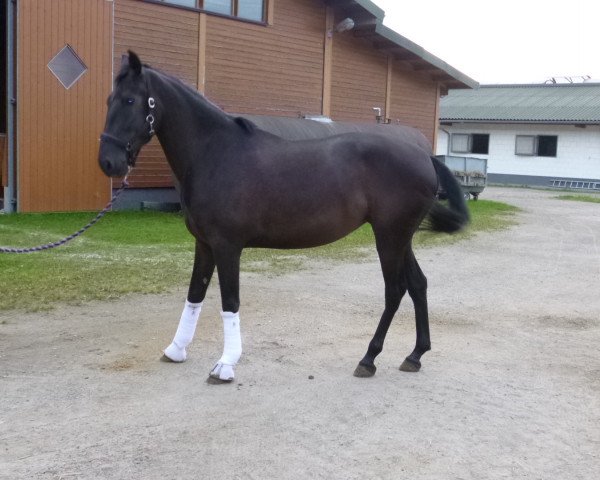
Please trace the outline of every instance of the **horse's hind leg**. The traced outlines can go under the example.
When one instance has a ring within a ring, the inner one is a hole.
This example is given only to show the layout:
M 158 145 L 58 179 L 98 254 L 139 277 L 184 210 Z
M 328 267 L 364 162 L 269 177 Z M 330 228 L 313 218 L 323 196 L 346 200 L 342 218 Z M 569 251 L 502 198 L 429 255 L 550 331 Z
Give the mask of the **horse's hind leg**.
M 198 320 L 209 283 L 215 268 L 213 254 L 209 246 L 198 241 L 196 243 L 194 266 L 189 287 L 188 294 L 175 336 L 171 344 L 164 350 L 163 361 L 181 362 L 185 361 L 187 356 L 186 349 L 191 342 L 193 338 Z
M 405 245 L 393 235 L 379 234 L 375 230 L 377 247 L 385 285 L 385 308 L 375 333 L 370 343 L 366 354 L 355 370 L 354 377 L 371 377 L 376 373 L 375 359 L 382 351 L 385 338 L 393 318 L 399 307 L 402 298 L 406 291 L 406 286 L 401 280 L 400 272 L 402 255 Z
M 415 312 L 416 332 L 416 345 L 412 353 L 408 356 L 400 367 L 400 370 L 408 372 L 415 372 L 419 370 L 421 366 L 420 358 L 423 354 L 431 349 L 429 326 L 427 296 L 427 279 L 420 268 L 411 247 L 405 255 L 404 269 L 404 276 L 409 294 L 413 300 Z

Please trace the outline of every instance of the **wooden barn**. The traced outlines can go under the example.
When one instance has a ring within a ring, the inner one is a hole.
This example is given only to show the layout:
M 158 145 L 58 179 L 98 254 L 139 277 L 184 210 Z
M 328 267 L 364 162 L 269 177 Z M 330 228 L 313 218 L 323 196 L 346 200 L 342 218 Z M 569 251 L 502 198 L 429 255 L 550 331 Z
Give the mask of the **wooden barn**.
M 103 128 L 107 98 L 123 55 L 129 48 L 154 67 L 173 74 L 193 86 L 229 113 L 299 118 L 326 117 L 336 121 L 376 122 L 376 112 L 380 112 L 379 121 L 411 125 L 420 129 L 434 145 L 437 134 L 439 98 L 451 88 L 475 88 L 476 82 L 382 24 L 385 12 L 367 0 L 0 0 L 0 24 L 4 26 L 0 40 L 0 151 L 3 210 L 25 212 L 93 210 L 103 207 L 110 197 L 112 185 L 97 166 L 98 137 Z M 173 191 L 173 181 L 159 144 L 155 140 L 143 149 L 130 182 L 129 197 L 138 200 L 158 198 Z

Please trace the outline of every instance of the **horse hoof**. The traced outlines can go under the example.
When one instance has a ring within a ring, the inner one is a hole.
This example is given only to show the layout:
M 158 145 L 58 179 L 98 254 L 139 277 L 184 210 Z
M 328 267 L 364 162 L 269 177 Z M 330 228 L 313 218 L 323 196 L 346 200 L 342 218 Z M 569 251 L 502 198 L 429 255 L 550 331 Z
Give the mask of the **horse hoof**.
M 356 377 L 362 378 L 366 378 L 374 376 L 376 371 L 376 366 L 374 365 L 364 365 L 359 363 L 359 364 L 356 368 L 353 375 Z
M 406 372 L 417 372 L 421 369 L 421 365 L 420 361 L 415 361 L 408 358 L 407 357 L 399 368 L 399 370 Z
M 183 361 L 176 361 L 163 354 L 160 358 L 161 363 L 162 362 L 169 363 L 183 363 Z
M 212 384 L 216 384 L 231 383 L 234 379 L 234 374 L 233 365 L 229 365 L 218 362 L 217 363 L 210 372 L 206 383 Z
M 233 382 L 233 378 L 227 379 L 222 379 L 218 377 L 214 377 L 209 375 L 206 381 L 207 384 L 215 385 L 228 384 Z
M 187 354 L 185 348 L 182 349 L 173 343 L 171 343 L 163 352 L 163 356 L 160 360 L 164 361 L 176 363 L 181 363 L 185 361 L 187 357 Z

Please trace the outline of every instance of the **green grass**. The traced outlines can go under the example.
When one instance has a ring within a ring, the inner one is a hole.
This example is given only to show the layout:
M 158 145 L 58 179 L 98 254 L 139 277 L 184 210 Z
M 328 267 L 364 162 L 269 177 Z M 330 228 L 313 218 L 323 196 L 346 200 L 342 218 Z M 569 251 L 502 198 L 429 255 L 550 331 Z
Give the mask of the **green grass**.
M 48 251 L 29 254 L 0 254 L 0 310 L 15 309 L 33 311 L 48 309 L 62 303 L 74 304 L 97 300 L 111 300 L 130 293 L 158 293 L 185 286 L 189 280 L 193 261 L 194 241 L 186 229 L 181 215 L 150 212 L 113 212 L 82 236 L 67 245 Z M 242 258 L 242 271 L 256 271 L 276 275 L 306 267 L 310 260 L 358 261 L 374 254 L 374 237 L 370 226 L 365 225 L 347 237 L 333 244 L 313 249 L 288 251 L 257 249 L 246 249 Z M 55 241 L 77 230 L 95 215 L 77 213 L 73 214 L 24 214 L 0 216 L 0 246 L 25 247 Z M 515 222 L 512 216 L 518 209 L 502 203 L 481 200 L 469 203 L 472 219 L 470 227 L 463 232 L 452 236 L 424 231 L 417 232 L 414 242 L 416 248 L 460 241 L 478 232 L 503 229 Z
M 563 200 L 574 201 L 594 203 L 600 203 L 600 195 L 579 195 L 581 194 L 574 195 L 568 194 L 570 195 L 560 195 L 554 198 Z
M 116 298 L 129 293 L 157 293 L 184 282 L 190 271 L 190 263 L 193 258 L 193 242 L 183 223 L 183 219 L 180 215 L 140 212 L 118 212 L 110 214 L 81 237 L 68 244 L 50 251 L 28 254 L 0 254 L 0 310 L 11 309 L 39 310 L 51 307 L 58 303 L 79 303 L 97 299 L 102 300 Z M 77 214 L 13 215 L 0 217 L 0 244 L 14 246 L 28 246 L 57 240 L 79 228 L 94 215 Z

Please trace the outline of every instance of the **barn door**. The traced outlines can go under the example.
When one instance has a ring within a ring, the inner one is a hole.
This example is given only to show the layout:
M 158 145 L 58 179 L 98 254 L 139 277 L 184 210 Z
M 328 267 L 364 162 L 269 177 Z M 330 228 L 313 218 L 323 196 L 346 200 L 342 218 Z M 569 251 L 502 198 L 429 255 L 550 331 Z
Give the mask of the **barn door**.
M 19 0 L 18 5 L 17 41 L 18 45 L 17 68 L 18 77 L 17 96 L 17 134 L 18 140 L 17 163 L 18 176 L 17 207 L 19 211 L 67 211 L 100 209 L 110 198 L 110 181 L 101 172 L 97 164 L 98 139 L 103 126 L 106 109 L 106 98 L 111 89 L 112 73 L 112 48 L 113 4 L 112 0 Z

